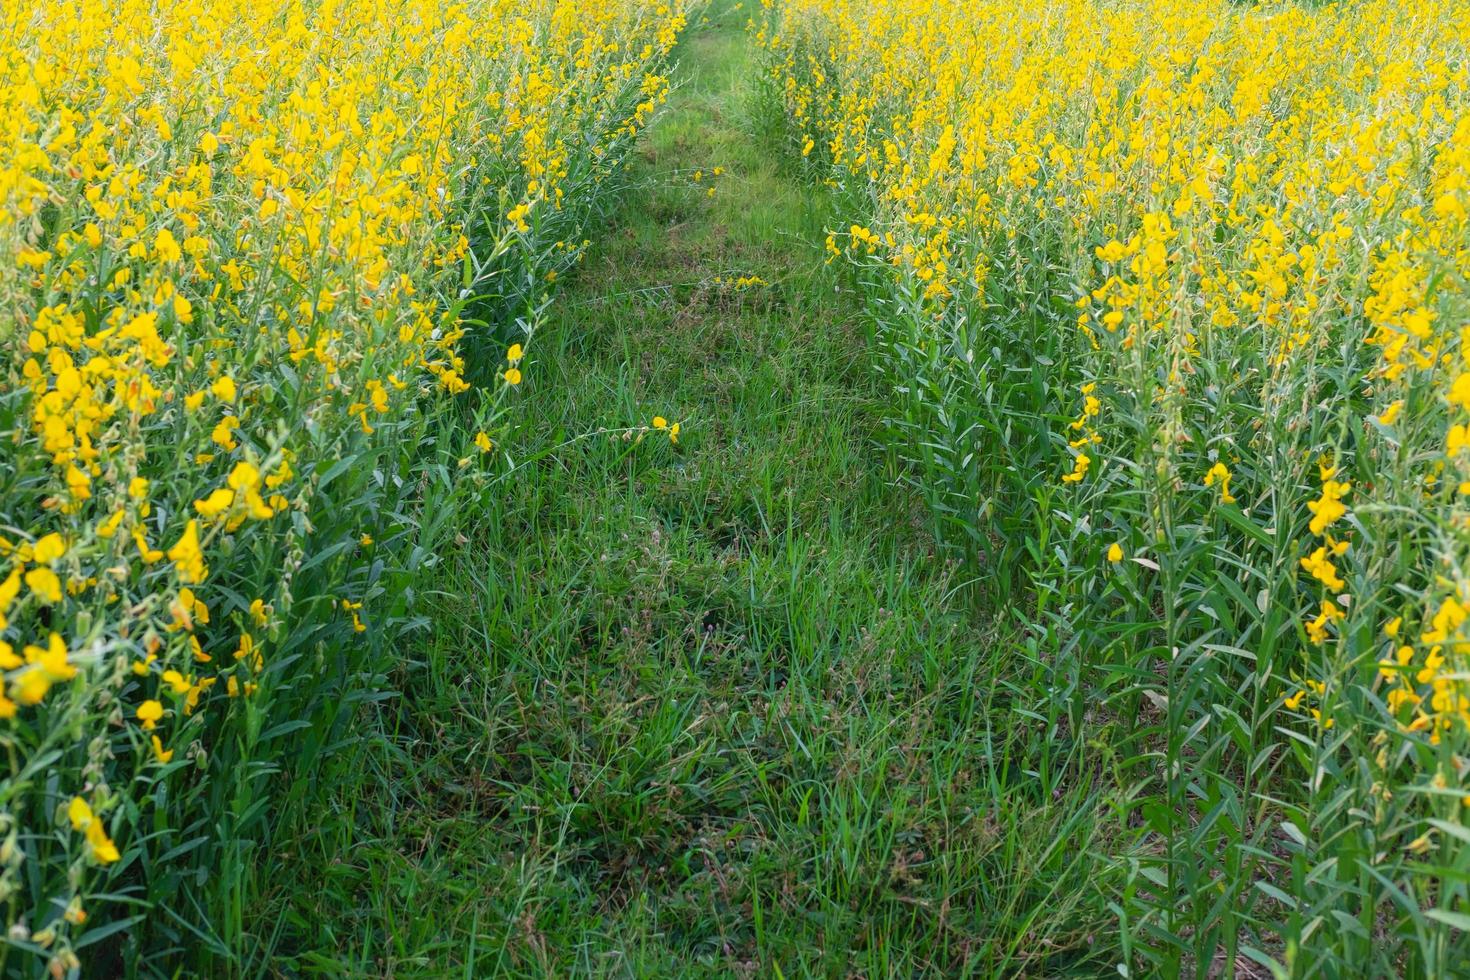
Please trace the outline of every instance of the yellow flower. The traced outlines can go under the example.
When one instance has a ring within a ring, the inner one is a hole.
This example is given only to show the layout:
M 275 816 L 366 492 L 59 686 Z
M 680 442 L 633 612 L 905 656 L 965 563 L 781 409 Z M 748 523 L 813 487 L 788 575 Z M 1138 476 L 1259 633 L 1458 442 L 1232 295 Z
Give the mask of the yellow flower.
M 170 263 L 178 261 L 182 256 L 182 250 L 169 228 L 161 228 L 157 234 L 154 249 L 156 258 L 162 263 Z
M 218 445 L 227 450 L 232 450 L 238 446 L 233 434 L 239 427 L 239 420 L 234 416 L 225 416 L 214 428 L 211 434 L 211 440 Z
M 18 596 L 22 585 L 22 574 L 19 568 L 13 568 L 8 576 L 0 582 L 0 631 L 7 627 L 6 613 L 13 602 Z
M 1107 557 L 1108 561 L 1116 563 L 1121 561 L 1124 557 L 1124 553 L 1120 544 L 1115 542 L 1108 547 Z
M 94 818 L 93 812 L 86 800 L 79 796 L 74 796 L 70 802 L 67 811 L 73 830 L 84 830 Z
M 163 681 L 175 695 L 186 695 L 192 686 L 191 679 L 171 669 L 165 671 L 162 676 Z
M 50 566 L 55 564 L 66 552 L 67 547 L 61 536 L 56 533 L 50 533 L 38 540 L 34 546 L 34 561 Z
M 46 649 L 28 644 L 24 650 L 27 668 L 16 677 L 12 692 L 19 704 L 32 705 L 40 703 L 46 696 L 53 684 L 74 678 L 78 672 L 76 667 L 69 662 L 67 645 L 58 633 L 51 632 Z M 13 660 L 13 652 L 6 660 Z
M 493 444 L 487 434 L 482 431 L 475 435 L 473 441 L 475 446 L 483 453 L 489 453 L 493 448 Z
M 513 386 L 520 384 L 522 379 L 522 375 L 519 369 L 513 367 L 508 369 L 504 372 L 503 376 L 507 383 Z
M 1329 589 L 1335 592 L 1343 590 L 1346 584 L 1339 576 L 1335 567 L 1329 559 L 1327 546 L 1319 547 L 1310 555 L 1300 560 L 1300 566 L 1319 580 Z
M 27 645 L 26 652 L 27 661 L 37 665 L 56 681 L 71 679 L 78 671 L 67 662 L 68 651 L 66 643 L 58 633 L 52 632 L 49 636 L 47 648 L 43 649 Z
M 198 537 L 198 526 L 196 521 L 192 519 L 187 522 L 184 532 L 172 548 L 167 552 L 167 556 L 173 563 L 181 581 L 192 584 L 202 583 L 208 575 L 208 569 L 203 557 Z
M 207 497 L 194 501 L 193 505 L 197 513 L 206 520 L 215 520 L 230 510 L 235 500 L 235 495 L 231 490 L 224 488 L 217 488 Z
M 1230 471 L 1222 462 L 1218 462 L 1213 465 L 1204 478 L 1204 485 L 1209 486 L 1219 483 L 1220 497 L 1222 503 L 1229 504 L 1236 502 L 1236 498 L 1230 493 L 1230 483 L 1233 477 Z
M 657 430 L 662 430 L 668 427 L 668 421 L 662 416 L 655 416 L 652 421 L 653 428 Z
M 108 864 L 120 860 L 120 854 L 115 844 L 106 833 L 100 820 L 93 819 L 86 828 L 85 832 L 88 848 L 88 857 L 100 864 Z
M 155 759 L 161 764 L 167 764 L 173 758 L 174 750 L 165 750 L 158 735 L 151 735 L 151 744 Z
M 511 345 L 506 354 L 506 358 L 509 363 L 514 364 L 520 361 L 524 355 L 522 344 L 516 343 Z
M 165 556 L 163 552 L 150 547 L 141 528 L 134 528 L 132 536 L 142 561 L 146 564 L 152 564 L 160 560 Z
M 105 864 L 117 861 L 120 857 L 118 850 L 87 802 L 81 796 L 74 796 L 68 805 L 67 814 L 73 830 L 84 832 L 88 850 L 88 857 L 98 863 Z
M 135 714 L 145 730 L 150 731 L 154 729 L 163 716 L 163 705 L 157 700 L 150 699 L 144 701 L 136 710 Z
M 1063 483 L 1080 483 L 1085 476 L 1089 468 L 1091 460 L 1087 454 L 1079 452 L 1074 459 L 1072 472 L 1065 474 L 1062 478 Z
M 60 602 L 62 595 L 61 582 L 57 575 L 48 568 L 35 568 L 25 574 L 25 582 L 32 593 L 41 602 L 48 605 Z

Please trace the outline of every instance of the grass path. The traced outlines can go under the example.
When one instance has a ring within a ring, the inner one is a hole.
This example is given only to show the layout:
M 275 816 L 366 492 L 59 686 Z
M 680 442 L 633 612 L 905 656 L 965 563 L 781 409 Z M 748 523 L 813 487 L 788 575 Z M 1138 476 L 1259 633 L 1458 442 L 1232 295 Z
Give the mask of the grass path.
M 1085 824 L 1055 800 L 1063 791 L 1002 712 L 996 641 L 967 613 L 951 568 L 932 553 L 920 502 L 900 491 L 876 445 L 883 405 L 863 363 L 860 313 L 823 262 L 826 196 L 783 168 L 752 120 L 754 68 L 738 10 L 690 29 L 677 90 L 626 174 L 631 185 L 533 346 L 519 414 L 537 421 L 513 451 L 532 463 L 466 516 L 456 552 L 431 577 L 433 631 L 400 679 L 407 696 L 321 829 L 319 861 L 308 857 L 282 918 L 298 970 L 403 975 L 774 975 L 1002 971 L 1058 953 L 1085 958 L 1089 937 L 1069 912 L 1083 890 Z M 657 414 L 684 421 L 678 448 L 663 438 L 571 437 L 646 422 Z M 759 276 L 767 285 L 731 287 L 740 276 Z

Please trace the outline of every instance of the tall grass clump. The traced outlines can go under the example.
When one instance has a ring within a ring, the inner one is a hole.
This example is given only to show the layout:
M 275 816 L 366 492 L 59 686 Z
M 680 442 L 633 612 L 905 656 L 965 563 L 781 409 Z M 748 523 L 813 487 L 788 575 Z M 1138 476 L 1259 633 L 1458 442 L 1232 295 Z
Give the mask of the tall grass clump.
M 1325 5 L 1077 0 L 959 3 L 948 0 L 784 0 L 752 25 L 800 154 L 852 209 L 827 244 L 866 290 L 878 367 L 891 382 L 893 424 L 943 535 L 980 565 L 994 601 L 1015 615 L 1021 717 L 1089 750 L 1090 765 L 1112 776 L 1116 875 L 1099 880 L 1097 901 L 1118 918 L 1119 971 L 1222 974 L 1266 969 L 1279 976 L 1456 975 L 1470 970 L 1470 222 L 1470 21 L 1456 2 L 1387 0 Z
M 415 617 L 412 570 L 428 564 L 457 495 L 485 490 L 475 476 L 488 464 L 550 280 L 575 257 L 598 190 L 667 93 L 663 64 L 684 22 L 681 6 L 626 0 L 513 4 L 497 0 L 188 0 L 85 3 L 16 2 L 0 11 L 0 113 L 6 136 L 0 168 L 0 899 L 0 973 L 106 975 L 236 971 L 260 944 L 242 919 L 276 820 L 309 800 L 317 766 L 344 743 L 355 704 L 376 696 L 393 666 L 393 640 Z

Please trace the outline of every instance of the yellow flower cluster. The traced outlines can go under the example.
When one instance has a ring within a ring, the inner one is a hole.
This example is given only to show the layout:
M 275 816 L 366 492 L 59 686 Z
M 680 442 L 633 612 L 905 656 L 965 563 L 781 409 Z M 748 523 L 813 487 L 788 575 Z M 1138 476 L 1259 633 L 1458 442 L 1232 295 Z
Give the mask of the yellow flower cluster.
M 960 430 L 1004 401 L 1012 377 L 1037 376 L 1032 402 L 985 423 L 1021 443 L 1027 419 L 1051 421 L 1051 479 L 1028 483 L 1024 465 L 1004 475 L 1020 499 L 1062 498 L 1073 523 L 1159 552 L 1161 592 L 1189 578 L 1186 539 L 1208 537 L 1215 564 L 1205 579 L 1232 579 L 1241 622 L 1267 620 L 1289 607 L 1298 629 L 1256 664 L 1260 632 L 1219 636 L 1226 621 L 1199 616 L 1182 592 L 1157 596 L 1168 650 L 1208 641 L 1240 645 L 1289 712 L 1311 699 L 1312 739 L 1356 746 L 1409 780 L 1455 802 L 1470 783 L 1470 354 L 1470 19 L 1456 0 L 1369 0 L 1348 4 L 1119 0 L 769 0 L 753 27 L 803 157 L 861 208 L 828 237 L 829 254 L 863 268 L 863 283 L 880 283 L 881 358 L 900 398 L 937 403 L 927 417 Z M 990 453 L 965 445 L 945 447 L 983 469 Z M 1398 753 L 1376 752 L 1380 727 L 1397 734 Z M 1078 606 L 1079 630 L 1094 615 Z
M 1169 4 L 1059 0 L 964 4 L 943 0 L 788 0 L 781 13 L 754 25 L 807 157 L 819 149 L 837 181 L 873 200 L 873 214 L 828 237 L 829 253 L 890 266 L 894 285 L 941 330 L 962 298 L 974 313 L 1020 299 L 1072 292 L 1087 384 L 1059 481 L 1080 486 L 1129 444 L 1106 436 L 1098 416 L 1138 412 L 1172 467 L 1199 433 L 1232 420 L 1204 414 L 1219 385 L 1248 389 L 1256 414 L 1227 435 L 1249 465 L 1289 449 L 1342 453 L 1345 473 L 1363 456 L 1398 456 L 1421 468 L 1374 487 L 1379 498 L 1424 507 L 1450 539 L 1437 557 L 1456 569 L 1444 603 L 1470 604 L 1461 558 L 1470 558 L 1470 449 L 1470 218 L 1470 25 L 1449 0 L 1373 0 L 1347 8 L 1278 3 L 1244 8 L 1213 0 Z M 1426 628 L 1420 644 L 1395 651 L 1423 675 L 1434 705 L 1419 726 L 1470 725 L 1470 692 L 1461 695 L 1444 629 Z M 1350 481 L 1324 470 L 1318 500 L 1309 500 L 1313 538 L 1299 559 L 1303 573 L 1335 596 L 1345 587 L 1336 564 L 1349 548 L 1326 530 L 1343 518 Z M 1383 406 L 1370 420 L 1383 446 L 1310 444 L 1312 406 L 1328 398 L 1328 377 L 1345 371 L 1352 391 L 1334 391 L 1332 409 L 1360 397 Z M 1222 504 L 1237 503 L 1229 466 L 1206 458 L 1201 467 Z M 1313 641 L 1344 613 L 1331 596 L 1305 622 Z
M 95 870 L 137 845 L 117 822 L 184 746 L 210 743 L 216 693 L 242 698 L 269 687 L 272 638 L 294 627 L 292 575 L 340 471 L 446 395 L 467 391 L 462 302 L 500 262 L 548 266 L 565 258 L 551 240 L 577 196 L 589 196 L 668 92 L 661 67 L 684 23 L 681 6 L 631 0 L 520 5 L 497 0 L 177 0 L 87 0 L 69 5 L 21 1 L 0 10 L 0 110 L 7 150 L 0 157 L 0 540 L 0 735 L 8 762 L 0 777 L 0 833 L 39 839 L 64 823 L 46 793 L 64 793 L 69 824 L 55 870 L 24 875 L 35 884 L 9 934 L 65 958 L 85 914 L 50 921 Z M 4 846 L 0 899 L 17 893 L 26 848 Z M 518 342 L 502 379 L 520 382 Z M 338 605 L 361 631 L 360 603 Z

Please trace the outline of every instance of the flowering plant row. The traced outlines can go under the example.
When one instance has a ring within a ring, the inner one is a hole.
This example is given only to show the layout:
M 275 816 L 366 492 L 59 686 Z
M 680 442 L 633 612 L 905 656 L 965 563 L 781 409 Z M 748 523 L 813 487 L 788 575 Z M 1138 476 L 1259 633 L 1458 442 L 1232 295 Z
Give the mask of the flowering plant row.
M 280 772 L 306 773 L 341 740 L 353 706 L 382 684 L 395 631 L 412 622 L 411 569 L 431 561 L 439 516 L 429 502 L 460 491 L 459 463 L 493 456 L 491 432 L 525 370 L 525 345 L 551 279 L 579 253 L 582 224 L 601 185 L 668 92 L 662 68 L 684 22 L 681 7 L 635 0 L 514 4 L 497 0 L 178 0 L 84 0 L 81 4 L 13 3 L 0 12 L 0 113 L 8 145 L 0 161 L 0 654 L 0 900 L 8 930 L 0 970 L 30 971 L 38 955 L 57 976 L 78 970 L 83 957 L 231 958 L 247 945 L 239 909 L 252 887 L 252 855 L 267 847 Z
M 1118 879 L 1099 883 L 1138 966 L 1232 973 L 1244 957 L 1284 974 L 1463 973 L 1470 953 L 1470 434 L 1470 26 L 1456 3 L 1377 0 L 1347 4 L 1027 0 L 1017 3 L 874 0 L 784 0 L 753 25 L 799 152 L 846 200 L 853 216 L 827 242 L 869 294 L 881 367 L 892 382 L 895 421 L 944 534 L 984 564 L 997 601 L 1025 609 L 1017 668 L 1055 739 L 1087 746 L 1085 769 L 1117 766 Z

